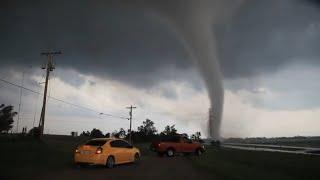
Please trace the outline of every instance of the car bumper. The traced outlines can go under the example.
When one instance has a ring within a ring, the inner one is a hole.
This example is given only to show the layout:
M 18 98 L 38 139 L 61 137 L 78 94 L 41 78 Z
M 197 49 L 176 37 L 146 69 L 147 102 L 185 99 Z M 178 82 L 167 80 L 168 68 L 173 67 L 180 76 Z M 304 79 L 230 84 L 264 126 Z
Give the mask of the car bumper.
M 84 164 L 101 165 L 105 165 L 106 161 L 106 158 L 102 155 L 96 155 L 88 156 L 80 154 L 75 154 L 74 157 L 74 162 L 77 164 Z

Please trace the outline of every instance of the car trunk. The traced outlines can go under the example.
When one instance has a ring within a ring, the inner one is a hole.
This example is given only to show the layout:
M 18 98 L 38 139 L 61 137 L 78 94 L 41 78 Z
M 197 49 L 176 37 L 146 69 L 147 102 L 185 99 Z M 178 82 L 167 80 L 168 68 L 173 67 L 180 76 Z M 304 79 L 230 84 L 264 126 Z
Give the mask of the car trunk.
M 95 155 L 96 157 L 96 152 L 98 148 L 104 145 L 107 141 L 105 140 L 90 140 L 85 144 L 79 147 L 79 152 L 81 155 L 84 161 L 90 162 L 94 157 Z

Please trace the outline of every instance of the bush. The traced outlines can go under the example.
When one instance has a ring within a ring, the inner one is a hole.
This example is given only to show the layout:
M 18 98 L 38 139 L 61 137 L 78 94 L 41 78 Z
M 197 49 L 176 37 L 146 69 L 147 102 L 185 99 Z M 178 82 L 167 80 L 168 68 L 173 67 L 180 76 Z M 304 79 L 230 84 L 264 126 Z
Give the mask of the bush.
M 41 131 L 39 127 L 33 127 L 33 128 L 29 130 L 28 135 L 31 136 L 36 137 L 40 137 Z

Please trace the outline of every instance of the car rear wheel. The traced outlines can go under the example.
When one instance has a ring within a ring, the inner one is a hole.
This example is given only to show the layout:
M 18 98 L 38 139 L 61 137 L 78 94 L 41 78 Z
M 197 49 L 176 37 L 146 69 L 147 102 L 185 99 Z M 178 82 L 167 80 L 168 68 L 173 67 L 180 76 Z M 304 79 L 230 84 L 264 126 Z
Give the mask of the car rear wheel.
M 174 151 L 174 150 L 170 148 L 171 149 L 168 149 L 166 153 L 168 157 L 173 157 L 175 152 Z
M 140 156 L 137 152 L 134 157 L 134 163 L 137 163 L 135 164 L 139 163 L 140 159 Z
M 114 157 L 110 156 L 109 156 L 106 163 L 107 168 L 111 168 L 110 169 L 114 167 L 115 166 L 115 162 Z

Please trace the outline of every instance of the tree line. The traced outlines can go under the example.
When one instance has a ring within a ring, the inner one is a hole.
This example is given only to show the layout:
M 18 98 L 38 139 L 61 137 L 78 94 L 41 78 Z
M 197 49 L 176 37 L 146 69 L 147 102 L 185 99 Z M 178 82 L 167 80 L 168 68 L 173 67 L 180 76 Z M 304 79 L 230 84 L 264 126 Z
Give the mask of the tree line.
M 9 105 L 7 106 L 3 104 L 1 104 L 0 107 L 0 132 L 3 133 L 7 133 L 12 129 L 13 125 L 12 125 L 14 121 L 13 119 L 18 113 L 13 111 L 13 106 Z
M 163 136 L 171 136 L 178 135 L 177 128 L 176 130 L 175 125 L 169 125 L 165 126 L 164 130 L 159 133 L 155 126 L 153 121 L 147 118 L 136 130 L 131 132 L 132 140 L 137 142 L 150 141 L 156 138 Z M 8 133 L 12 129 L 14 120 L 13 119 L 18 113 L 13 111 L 13 106 L 9 105 L 10 106 L 6 106 L 3 104 L 0 105 L 0 133 Z M 121 128 L 112 132 L 108 132 L 104 134 L 101 130 L 95 128 L 90 131 L 83 131 L 79 136 L 93 137 L 91 138 L 110 137 L 128 139 L 130 133 L 128 129 L 127 131 L 123 128 Z M 38 136 L 40 135 L 40 131 L 38 127 L 34 127 L 28 131 L 28 135 Z M 201 132 L 196 132 L 190 136 L 191 139 L 199 141 L 201 138 Z M 185 133 L 181 135 L 189 136 Z
M 136 142 L 142 142 L 151 141 L 162 136 L 174 136 L 179 134 L 178 132 L 174 125 L 169 125 L 165 126 L 164 130 L 159 133 L 155 126 L 153 121 L 149 119 L 146 119 L 137 129 L 137 131 L 132 131 L 132 140 Z M 108 132 L 104 134 L 101 130 L 95 128 L 90 131 L 83 131 L 79 136 L 83 136 L 95 138 L 100 138 L 105 137 L 107 138 L 112 137 L 119 138 L 128 139 L 130 134 L 129 130 L 126 131 L 123 127 L 118 130 L 113 131 L 112 133 Z M 189 136 L 186 133 L 180 134 L 184 136 L 189 137 L 193 140 L 197 141 L 201 141 L 201 132 L 197 132 Z

